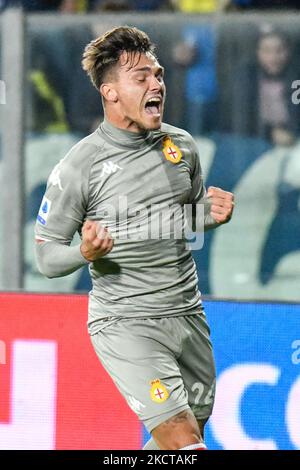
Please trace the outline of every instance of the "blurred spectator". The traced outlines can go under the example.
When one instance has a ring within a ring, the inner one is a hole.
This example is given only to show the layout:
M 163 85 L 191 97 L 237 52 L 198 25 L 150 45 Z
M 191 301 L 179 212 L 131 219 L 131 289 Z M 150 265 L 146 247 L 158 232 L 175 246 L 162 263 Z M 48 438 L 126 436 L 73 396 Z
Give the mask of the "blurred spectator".
M 172 5 L 172 0 L 97 0 L 96 5 L 96 9 L 100 10 L 119 11 L 133 10 L 138 11 L 144 11 L 167 10 L 173 10 L 174 8 L 173 3 Z
M 86 12 L 88 9 L 88 2 L 85 0 L 62 0 L 60 3 L 59 7 L 59 11 L 65 13 L 73 13 Z
M 6 0 L 4 6 L 7 7 L 23 6 L 24 10 L 29 12 L 36 11 L 42 11 L 57 10 L 62 0 Z
M 234 5 L 242 9 L 299 9 L 300 7 L 299 0 L 231 0 L 232 5 Z
M 87 11 L 93 7 L 95 3 L 95 0 L 0 0 L 0 8 L 13 7 L 18 6 L 22 6 L 26 12 L 33 12 L 54 11 L 58 10 L 65 13 L 75 13 Z
M 132 9 L 139 11 L 140 10 L 146 11 L 163 10 L 173 10 L 174 8 L 174 4 L 173 6 L 172 0 L 131 0 L 131 3 Z
M 216 120 L 217 114 L 216 112 L 218 88 L 217 83 L 215 61 L 215 51 L 216 47 L 214 31 L 210 25 L 204 26 L 191 26 L 185 29 L 183 33 L 183 41 L 176 45 L 173 52 L 173 58 L 176 65 L 186 68 L 184 91 L 185 115 L 185 126 L 188 131 L 194 135 L 198 135 L 215 130 L 217 124 Z
M 64 100 L 67 118 L 72 131 L 86 135 L 94 130 L 100 123 L 103 112 L 99 93 L 91 84 L 81 66 L 82 54 L 85 46 L 93 39 L 93 35 L 89 26 L 83 24 L 75 29 L 71 26 L 64 29 L 64 41 L 69 59 L 68 63 L 65 67 L 65 82 L 62 94 Z M 62 73 L 56 68 L 58 78 Z M 63 54 L 61 60 L 63 63 Z
M 181 11 L 187 13 L 212 13 L 218 10 L 222 10 L 226 8 L 231 3 L 230 0 L 172 0 L 172 3 Z
M 127 11 L 131 9 L 130 0 L 96 0 L 95 10 L 104 11 Z
M 242 64 L 235 75 L 233 95 L 233 103 L 234 131 L 246 135 L 254 135 L 269 139 L 273 144 L 284 145 L 291 145 L 294 141 L 295 137 L 299 134 L 300 122 L 299 106 L 293 104 L 291 98 L 291 84 L 299 75 L 292 56 L 291 44 L 288 38 L 283 32 L 275 31 L 269 31 L 260 35 L 257 43 L 255 61 Z
M 96 121 L 98 124 L 102 115 L 101 101 L 97 92 L 90 84 L 81 67 L 81 58 L 84 47 L 92 38 L 92 34 L 87 24 L 75 27 L 59 27 L 50 29 L 43 32 L 39 31 L 31 36 L 29 63 L 30 70 L 28 74 L 30 86 L 27 95 L 28 102 L 27 106 L 28 112 L 27 128 L 31 131 L 38 132 L 63 132 L 70 131 L 85 135 L 94 130 Z

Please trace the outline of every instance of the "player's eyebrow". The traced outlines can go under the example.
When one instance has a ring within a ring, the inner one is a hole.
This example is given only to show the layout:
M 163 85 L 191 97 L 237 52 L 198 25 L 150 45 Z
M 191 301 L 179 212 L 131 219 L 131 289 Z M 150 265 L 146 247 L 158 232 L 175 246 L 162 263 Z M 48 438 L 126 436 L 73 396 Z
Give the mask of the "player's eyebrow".
M 133 73 L 138 72 L 151 72 L 152 68 L 153 67 L 147 66 L 143 66 L 145 67 L 142 67 L 135 69 L 132 71 Z M 160 73 L 163 74 L 164 72 L 164 68 L 160 66 L 157 69 L 156 73 Z

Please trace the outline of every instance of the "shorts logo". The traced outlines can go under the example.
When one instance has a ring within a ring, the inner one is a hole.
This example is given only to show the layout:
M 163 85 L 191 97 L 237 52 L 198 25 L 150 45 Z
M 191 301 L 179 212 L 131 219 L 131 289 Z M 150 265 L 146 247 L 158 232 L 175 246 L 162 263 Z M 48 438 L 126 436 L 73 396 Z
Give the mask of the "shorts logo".
M 169 394 L 165 386 L 161 383 L 159 379 L 157 379 L 151 382 L 151 388 L 150 392 L 151 398 L 154 402 L 159 403 L 161 403 L 167 400 L 169 396 Z
M 49 214 L 51 205 L 51 201 L 44 196 L 41 204 L 37 218 L 37 220 L 40 224 L 45 225 Z
M 181 151 L 178 146 L 174 144 L 169 136 L 166 136 L 163 140 L 163 152 L 167 160 L 175 164 L 181 161 L 182 155 Z

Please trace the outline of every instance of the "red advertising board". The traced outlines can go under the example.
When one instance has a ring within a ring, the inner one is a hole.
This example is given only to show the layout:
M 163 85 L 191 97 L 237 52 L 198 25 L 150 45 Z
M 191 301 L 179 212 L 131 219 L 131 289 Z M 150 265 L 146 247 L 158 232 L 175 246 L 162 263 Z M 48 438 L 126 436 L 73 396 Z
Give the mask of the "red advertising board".
M 141 425 L 101 365 L 93 349 L 87 331 L 87 296 L 69 295 L 53 295 L 1 293 L 0 298 L 0 342 L 1 346 L 0 375 L 0 449 L 140 449 L 142 444 L 142 434 Z

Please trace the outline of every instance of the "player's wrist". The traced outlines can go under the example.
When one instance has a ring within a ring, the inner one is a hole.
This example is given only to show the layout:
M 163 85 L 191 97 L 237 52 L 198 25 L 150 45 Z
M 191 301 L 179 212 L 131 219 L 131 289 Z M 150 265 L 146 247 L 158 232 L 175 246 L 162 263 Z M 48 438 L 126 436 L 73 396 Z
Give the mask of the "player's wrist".
M 80 245 L 80 250 L 81 254 L 87 261 L 92 262 L 95 260 L 90 258 L 92 257 L 91 256 L 89 251 L 86 247 L 84 242 L 83 241 Z

